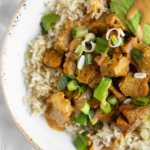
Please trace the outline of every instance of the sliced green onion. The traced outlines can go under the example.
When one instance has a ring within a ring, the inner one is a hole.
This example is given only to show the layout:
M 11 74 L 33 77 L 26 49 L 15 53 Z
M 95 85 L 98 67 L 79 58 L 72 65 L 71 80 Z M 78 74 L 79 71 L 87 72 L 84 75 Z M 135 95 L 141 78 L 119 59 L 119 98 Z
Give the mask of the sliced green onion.
M 131 57 L 136 61 L 139 63 L 141 63 L 143 56 L 143 52 L 137 49 L 134 49 L 131 53 Z
M 124 46 L 124 43 L 121 37 L 121 42 L 120 46 Z
M 66 52 L 62 51 L 59 51 L 59 54 L 64 54 Z
M 97 85 L 99 86 L 95 88 L 94 93 L 94 98 L 98 99 L 101 103 L 102 101 L 105 97 L 106 93 L 107 93 L 110 86 L 112 82 L 112 79 L 111 78 L 103 77 L 99 85 Z
M 113 45 L 115 45 L 119 42 L 118 41 L 115 35 L 112 35 L 111 38 Z
M 85 56 L 83 54 L 82 56 L 78 58 L 77 63 L 77 67 L 80 71 L 84 65 L 85 60 Z
M 79 88 L 80 88 L 78 84 L 77 80 L 73 80 L 69 82 L 67 86 L 68 90 L 70 91 L 74 91 L 78 89 Z
M 102 54 L 106 54 L 108 50 L 109 46 L 109 44 L 108 40 L 107 40 L 97 37 L 96 45 L 95 50 L 96 52 Z
M 106 105 L 103 107 L 101 107 L 101 110 L 105 113 L 110 113 L 112 109 L 111 108 L 110 104 L 107 102 L 106 101 Z M 101 106 L 101 105 L 100 104 L 100 106 Z
M 114 35 L 112 35 L 111 38 L 111 40 L 114 46 L 118 44 L 119 44 L 119 46 L 123 46 L 124 44 L 124 43 L 121 37 L 119 38 L 118 38 Z M 118 42 L 118 40 L 120 40 L 120 45 Z
M 88 85 L 84 84 L 80 87 L 78 94 L 75 98 L 78 98 L 81 94 L 86 93 L 84 92 L 88 89 Z
M 44 16 L 43 15 L 42 22 L 42 27 L 46 30 L 44 31 L 48 31 L 49 27 L 50 27 L 51 23 L 54 23 L 60 19 L 55 15 L 53 14 L 49 14 Z
M 107 99 L 108 103 L 112 105 L 113 106 L 117 106 L 119 103 L 119 101 L 117 97 L 113 94 L 112 94 L 110 95 L 109 95 Z
M 85 40 L 89 40 L 86 42 L 89 43 L 93 41 L 94 42 L 96 38 L 95 34 L 93 33 L 88 33 L 86 34 L 85 35 Z
M 72 38 L 74 39 L 83 38 L 84 37 L 86 33 L 88 33 L 89 28 L 86 26 L 80 26 L 82 27 L 77 27 L 73 28 L 72 33 Z
M 84 84 L 83 84 L 79 90 L 82 94 L 86 92 L 85 91 L 88 89 L 88 85 Z
M 68 84 L 68 80 L 66 76 L 64 74 L 57 83 L 56 81 L 57 89 L 59 91 L 60 91 L 64 89 L 67 85 Z
M 86 102 L 84 104 L 80 109 L 85 115 L 88 115 L 90 109 L 90 105 Z
M 87 65 L 92 64 L 92 55 L 90 54 L 85 54 L 87 55 L 83 55 L 85 56 L 85 60 L 84 65 Z
M 79 56 L 81 56 L 85 48 L 84 46 L 80 45 L 78 45 L 77 50 L 76 48 L 75 53 L 79 54 Z
M 87 126 L 88 117 L 89 116 L 85 115 L 82 111 L 79 116 L 77 117 L 79 118 L 75 118 L 74 116 L 73 120 L 75 123 L 79 123 L 85 126 Z
M 143 139 L 148 139 L 149 137 L 149 133 L 147 129 L 141 129 L 141 130 L 140 134 Z
M 133 101 L 136 105 L 145 106 L 148 104 L 149 100 L 148 98 L 142 97 L 137 97 L 139 98 L 135 98 Z
M 95 114 L 93 110 L 91 109 L 88 114 L 91 124 L 93 125 L 96 124 L 92 122 L 93 117 L 94 119 Z M 96 121 L 96 123 L 97 123 L 97 122 Z
M 85 150 L 88 145 L 88 141 L 82 134 L 78 134 L 77 138 L 75 139 L 73 143 L 74 143 L 74 144 L 77 149 L 78 150 Z
M 149 122 L 150 120 L 150 106 L 148 106 L 149 112 Z
M 65 74 L 66 77 L 73 80 L 76 80 L 76 76 L 74 75 L 69 75 Z
M 87 89 L 84 93 L 88 99 L 89 100 L 92 98 L 93 94 L 93 93 L 90 88 L 87 88 Z
M 85 136 L 91 133 L 90 132 L 89 130 L 86 131 L 81 134 L 84 136 Z
M 107 53 L 107 54 L 110 58 L 111 60 L 113 58 L 113 54 L 111 54 Z
M 78 69 L 78 75 L 82 74 L 80 73 L 80 69 Z

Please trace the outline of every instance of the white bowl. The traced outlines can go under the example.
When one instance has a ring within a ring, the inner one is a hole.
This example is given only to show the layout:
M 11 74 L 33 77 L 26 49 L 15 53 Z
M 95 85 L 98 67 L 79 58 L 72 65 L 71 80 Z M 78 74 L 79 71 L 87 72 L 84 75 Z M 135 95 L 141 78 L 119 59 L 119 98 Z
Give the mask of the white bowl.
M 26 95 L 26 87 L 22 73 L 22 70 L 25 65 L 24 60 L 24 55 L 27 50 L 28 44 L 31 40 L 35 38 L 37 35 L 41 33 L 40 21 L 46 9 L 45 4 L 48 0 L 24 0 L 17 9 L 12 18 L 9 25 L 2 45 L 0 62 L 1 64 L 1 87 L 3 95 L 5 101 L 9 111 L 15 123 L 19 129 L 23 134 L 33 145 L 36 149 L 51 150 L 76 150 L 72 143 L 72 139 L 67 133 L 63 132 L 57 132 L 51 129 L 47 124 L 43 116 L 33 117 L 30 116 L 30 107 L 23 105 L 22 97 Z

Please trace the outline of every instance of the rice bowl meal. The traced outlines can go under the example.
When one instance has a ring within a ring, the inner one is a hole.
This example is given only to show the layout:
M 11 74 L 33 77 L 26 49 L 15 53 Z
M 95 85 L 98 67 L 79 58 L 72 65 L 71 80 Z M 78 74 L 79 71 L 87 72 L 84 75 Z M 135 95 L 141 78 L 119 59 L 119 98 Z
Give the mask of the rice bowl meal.
M 150 13 L 150 1 L 146 0 L 57 0 L 46 3 L 47 10 L 41 21 L 42 34 L 29 43 L 29 47 L 25 55 L 25 60 L 26 66 L 23 71 L 23 73 L 27 87 L 27 94 L 23 99 L 24 105 L 30 105 L 32 109 L 32 115 L 43 115 L 46 119 L 48 125 L 53 129 L 57 131 L 66 131 L 74 137 L 73 143 L 78 150 L 145 150 L 150 143 L 150 99 L 149 95 L 150 69 L 150 23 L 149 19 Z

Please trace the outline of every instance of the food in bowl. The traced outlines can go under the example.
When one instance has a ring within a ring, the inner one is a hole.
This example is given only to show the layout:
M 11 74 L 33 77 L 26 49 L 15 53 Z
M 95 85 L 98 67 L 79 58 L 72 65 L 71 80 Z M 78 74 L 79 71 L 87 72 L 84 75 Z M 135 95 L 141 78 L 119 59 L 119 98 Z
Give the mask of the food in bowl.
M 48 124 L 52 129 L 59 131 L 66 130 L 69 134 L 77 136 L 73 142 L 78 150 L 83 150 L 87 149 L 94 150 L 118 149 L 123 150 L 129 149 L 134 150 L 144 150 L 148 144 L 150 139 L 149 135 L 150 131 L 149 112 L 150 104 L 148 95 L 149 91 L 150 48 L 149 46 L 150 42 L 150 26 L 147 17 L 149 14 L 149 1 L 135 0 L 113 0 L 109 1 L 103 0 L 57 0 L 46 3 L 46 5 L 49 9 L 42 18 L 41 25 L 44 32 L 31 42 L 25 56 L 26 67 L 23 71 L 27 88 L 27 95 L 23 98 L 24 104 L 30 105 L 32 109 L 32 115 L 40 114 L 45 116 Z

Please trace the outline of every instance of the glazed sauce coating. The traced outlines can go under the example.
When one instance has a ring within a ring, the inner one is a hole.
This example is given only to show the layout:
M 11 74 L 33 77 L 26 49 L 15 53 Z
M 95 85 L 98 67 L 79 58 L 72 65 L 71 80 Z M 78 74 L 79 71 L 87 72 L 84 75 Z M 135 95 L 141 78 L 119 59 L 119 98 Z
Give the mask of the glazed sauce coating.
M 128 12 L 127 17 L 127 19 L 132 19 L 137 12 L 140 11 L 142 12 L 143 16 L 137 30 L 135 31 L 135 35 L 140 39 L 138 40 L 143 40 L 144 36 L 144 25 L 146 24 L 150 24 L 150 18 L 149 20 L 150 14 L 150 0 L 135 0 L 135 2 L 133 6 L 132 6 Z
M 60 132 L 64 130 L 63 129 L 55 120 L 48 118 L 46 118 L 47 123 L 52 129 Z

